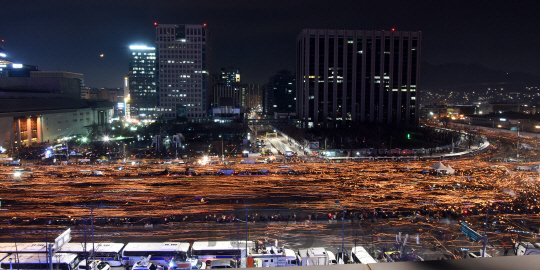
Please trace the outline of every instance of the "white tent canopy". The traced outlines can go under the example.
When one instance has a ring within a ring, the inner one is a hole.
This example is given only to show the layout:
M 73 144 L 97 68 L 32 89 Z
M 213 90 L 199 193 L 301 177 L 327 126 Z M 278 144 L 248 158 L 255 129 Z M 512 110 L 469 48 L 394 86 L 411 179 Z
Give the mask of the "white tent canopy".
M 453 169 L 449 164 L 447 167 L 447 173 L 452 175 L 455 174 L 455 169 Z
M 445 166 L 439 161 L 436 165 L 430 167 L 433 169 L 439 171 L 439 170 L 443 171 L 447 171 L 449 169 Z

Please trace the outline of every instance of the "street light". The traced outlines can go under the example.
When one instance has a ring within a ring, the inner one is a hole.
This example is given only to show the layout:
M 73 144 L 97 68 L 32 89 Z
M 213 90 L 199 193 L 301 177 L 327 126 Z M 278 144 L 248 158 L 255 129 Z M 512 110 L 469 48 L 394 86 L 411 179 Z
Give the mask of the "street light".
M 344 205 L 343 205 L 337 200 L 336 199 L 335 203 L 342 206 L 343 211 L 342 220 L 342 253 L 342 262 L 344 263 L 344 231 L 344 225 L 345 212 Z
M 224 149 L 223 151 L 224 147 L 223 143 L 223 139 L 222 135 L 219 135 L 220 139 L 221 137 L 222 143 L 222 162 L 224 162 Z

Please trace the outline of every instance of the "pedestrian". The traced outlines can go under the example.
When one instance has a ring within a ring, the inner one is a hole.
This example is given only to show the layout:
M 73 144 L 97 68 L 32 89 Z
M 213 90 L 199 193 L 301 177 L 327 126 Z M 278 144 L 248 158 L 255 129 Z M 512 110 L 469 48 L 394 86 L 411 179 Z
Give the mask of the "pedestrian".
M 507 256 L 508 252 L 508 248 L 504 248 L 504 256 Z

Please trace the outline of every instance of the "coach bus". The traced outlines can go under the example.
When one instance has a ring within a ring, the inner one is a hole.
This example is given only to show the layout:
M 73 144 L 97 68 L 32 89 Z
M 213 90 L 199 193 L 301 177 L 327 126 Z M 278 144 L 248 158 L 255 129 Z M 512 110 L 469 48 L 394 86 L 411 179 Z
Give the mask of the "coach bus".
M 352 248 L 351 252 L 352 256 L 352 260 L 356 263 L 364 264 L 368 264 L 377 263 L 377 262 L 363 247 L 359 246 L 356 246 Z
M 174 267 L 174 262 L 187 260 L 190 246 L 190 243 L 170 242 L 150 242 L 146 243 L 142 242 L 129 242 L 124 248 L 122 252 L 122 265 L 131 266 L 135 264 L 136 262 L 144 259 L 151 255 L 150 262 L 163 266 Z
M 5 269 L 15 269 L 35 270 L 50 269 L 50 264 L 48 263 L 47 254 L 43 253 L 21 253 L 19 254 L 12 254 L 5 258 L 0 262 L 0 268 Z M 53 269 L 62 270 L 78 270 L 79 261 L 79 257 L 75 254 L 55 254 L 52 258 Z
M 11 242 L 13 243 L 0 243 L 0 253 L 47 253 L 46 243 L 44 242 L 22 243 L 15 243 Z
M 112 267 L 122 266 L 122 251 L 125 245 L 126 244 L 120 243 L 107 243 L 103 242 L 99 243 L 95 243 L 94 245 L 90 242 L 91 243 L 86 243 L 86 251 L 88 255 L 92 254 L 93 245 L 95 249 L 94 255 L 95 259 L 100 260 L 108 264 Z M 61 253 L 70 253 L 77 254 L 81 259 L 85 259 L 85 246 L 84 248 L 85 243 L 78 243 L 70 242 L 63 245 L 58 252 Z

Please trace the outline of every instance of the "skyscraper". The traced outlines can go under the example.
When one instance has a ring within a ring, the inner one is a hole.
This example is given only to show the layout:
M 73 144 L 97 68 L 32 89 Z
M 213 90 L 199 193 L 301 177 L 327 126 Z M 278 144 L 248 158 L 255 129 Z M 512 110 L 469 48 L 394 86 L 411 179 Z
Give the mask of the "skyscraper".
M 266 114 L 272 114 L 275 112 L 295 112 L 296 108 L 296 76 L 289 71 L 285 70 L 281 70 L 275 75 L 270 77 L 269 82 L 265 88 L 265 99 L 264 109 Z
M 207 61 L 206 52 L 207 36 L 206 25 L 192 25 L 156 24 L 156 46 L 158 49 L 158 86 L 159 102 L 158 111 L 166 119 L 186 119 L 192 121 L 201 121 L 207 117 L 207 74 L 206 69 Z
M 138 45 L 130 46 L 130 58 L 129 71 L 126 82 L 127 88 L 127 93 L 124 94 L 127 101 L 126 108 L 129 112 L 130 117 L 133 118 L 142 120 L 147 119 L 154 119 L 158 117 L 157 110 L 158 100 L 156 82 L 156 50 L 154 47 L 150 47 Z
M 304 29 L 297 38 L 297 112 L 303 127 L 334 127 L 345 125 L 348 121 L 359 122 L 374 122 L 405 125 L 417 125 L 418 118 L 417 94 L 420 76 L 421 50 L 421 32 L 348 30 Z

